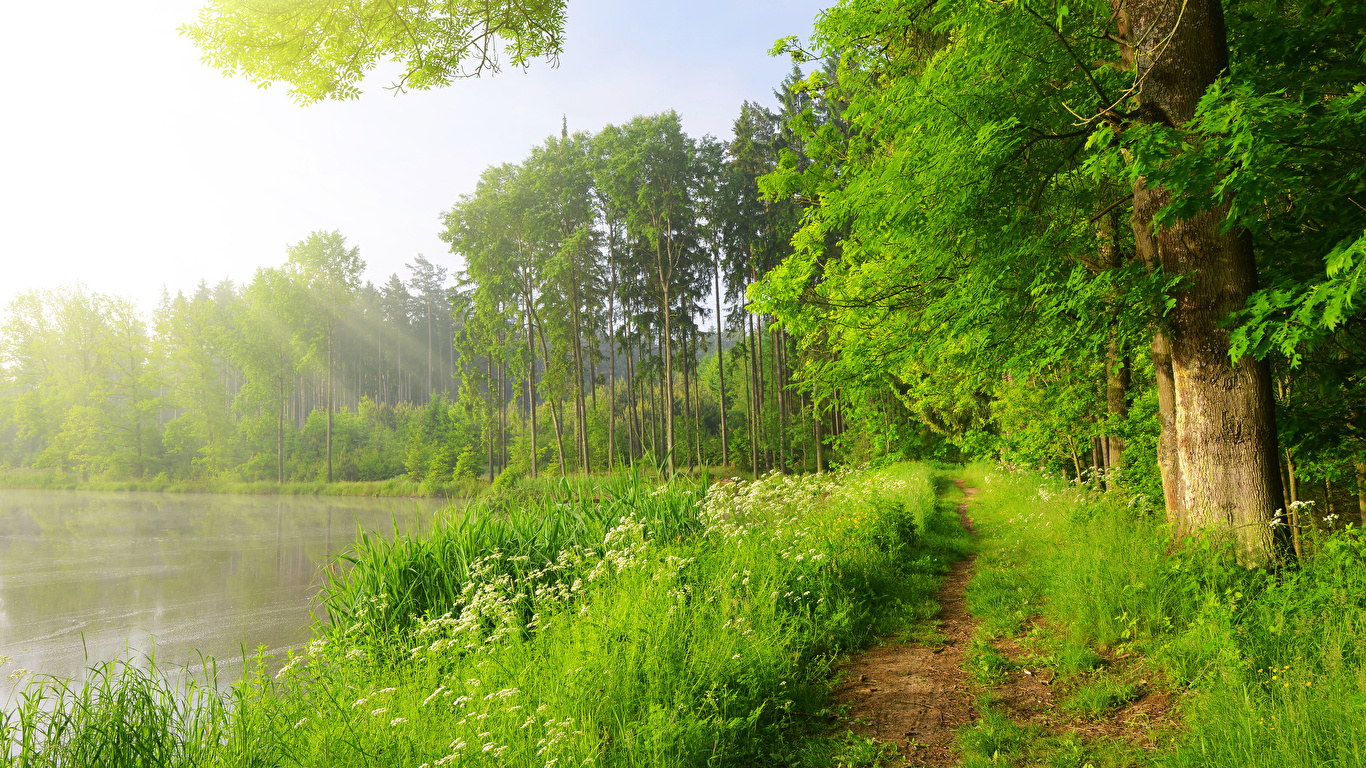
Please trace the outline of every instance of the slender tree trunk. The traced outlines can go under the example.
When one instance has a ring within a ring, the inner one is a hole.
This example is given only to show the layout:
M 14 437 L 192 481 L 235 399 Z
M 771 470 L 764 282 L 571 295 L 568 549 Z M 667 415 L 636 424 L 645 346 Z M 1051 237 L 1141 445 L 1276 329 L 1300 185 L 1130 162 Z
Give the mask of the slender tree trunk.
M 667 455 L 667 467 L 669 476 L 673 477 L 675 470 L 675 459 L 673 453 L 675 442 L 674 405 L 674 389 L 671 326 L 671 296 L 666 284 L 663 294 L 663 323 L 662 336 L 664 360 L 664 390 L 660 398 L 664 400 L 665 436 L 665 451 Z
M 1112 330 L 1107 350 L 1106 361 L 1107 410 L 1110 416 L 1110 424 L 1105 431 L 1103 439 L 1104 443 L 1105 467 L 1106 471 L 1122 468 L 1122 452 L 1125 446 L 1123 439 L 1113 433 L 1113 426 L 1128 419 L 1128 391 L 1131 381 L 1130 361 L 1120 348 L 1116 332 Z M 1124 264 L 1117 240 L 1119 213 L 1117 209 L 1107 215 L 1103 215 L 1096 223 L 1099 255 L 1099 262 L 1108 270 L 1119 270 Z M 1110 316 L 1113 320 L 1118 313 L 1117 302 L 1110 299 Z
M 585 475 L 592 471 L 588 448 L 587 411 L 584 392 L 583 371 L 584 363 L 582 351 L 582 336 L 580 318 L 577 274 L 573 274 L 571 291 L 573 304 L 572 314 L 574 339 L 573 354 L 575 369 L 575 403 L 579 450 L 580 454 L 580 466 Z
M 508 387 L 507 362 L 504 358 L 499 361 L 498 369 L 499 373 L 499 442 L 500 446 L 499 461 L 499 473 L 506 470 L 508 463 L 508 450 L 507 446 L 508 430 Z M 503 344 L 506 340 L 500 338 L 500 349 L 505 349 Z
M 530 362 L 528 367 L 527 388 L 527 405 L 529 416 L 531 443 L 531 476 L 533 480 L 537 475 L 537 441 L 536 418 L 535 389 L 535 339 L 533 327 L 531 298 L 529 291 L 526 296 L 526 317 L 527 349 Z
M 1298 513 L 1298 483 L 1295 471 L 1295 467 L 1291 450 L 1287 448 L 1285 452 L 1285 463 L 1286 473 L 1289 480 L 1289 491 L 1290 505 L 1287 506 L 1284 520 L 1289 524 L 1292 545 L 1297 557 L 1302 555 L 1300 528 Z
M 729 467 L 728 427 L 727 423 L 725 386 L 723 331 L 723 318 L 721 310 L 721 294 L 719 274 L 719 260 L 714 251 L 713 256 L 716 320 L 716 327 L 719 389 L 718 406 L 720 413 L 721 465 Z
M 651 445 L 651 451 L 656 462 L 660 459 L 659 443 L 658 439 L 660 416 L 660 411 L 656 399 L 656 391 L 660 387 L 652 380 L 654 376 L 649 376 L 647 380 L 649 397 L 650 421 L 651 429 L 650 433 Z
M 682 362 L 684 413 L 684 430 L 687 431 L 687 421 L 692 411 L 691 380 L 688 362 L 689 356 L 688 352 L 689 346 L 687 329 L 685 328 L 681 332 L 682 352 Z M 693 465 L 691 453 L 689 436 L 685 434 L 684 439 L 689 446 L 685 451 L 689 471 L 693 470 Z
M 754 423 L 758 416 L 754 411 L 754 339 L 750 338 L 749 331 L 750 327 L 749 318 L 746 318 L 744 341 L 744 353 L 749 364 L 744 367 L 744 417 L 749 424 L 750 450 L 750 474 L 757 479 L 759 475 L 759 461 L 758 430 Z
M 333 457 L 332 453 L 333 423 L 333 388 L 332 384 L 333 350 L 333 329 L 331 323 L 328 328 L 327 349 L 327 379 L 326 384 L 327 388 L 326 415 L 326 451 L 327 479 L 328 483 L 333 483 Z
M 752 459 L 753 459 L 752 470 L 756 478 L 763 472 L 759 462 L 763 434 L 762 425 L 763 414 L 762 405 L 762 382 L 759 377 L 760 365 L 756 355 L 757 337 L 753 315 L 747 312 L 746 318 L 748 338 L 749 371 L 747 372 L 750 382 L 751 416 L 750 423 Z
M 1175 396 L 1175 455 L 1180 471 L 1182 530 L 1197 531 L 1214 528 L 1231 534 L 1237 542 L 1239 560 L 1248 565 L 1264 565 L 1276 556 L 1277 545 L 1270 525 L 1281 496 L 1274 404 L 1269 364 L 1248 358 L 1229 361 L 1229 330 L 1221 325 L 1258 287 L 1250 233 L 1238 228 L 1225 232 L 1228 210 L 1226 204 L 1173 222 L 1157 232 L 1151 229 L 1154 214 L 1172 200 L 1170 192 L 1138 178 L 1134 185 L 1134 225 L 1140 248 L 1152 248 L 1165 274 L 1187 276 L 1167 321 Z M 1190 0 L 1181 4 L 1162 0 L 1128 0 L 1121 8 L 1121 33 L 1130 43 L 1125 55 L 1138 66 L 1140 113 L 1152 121 L 1183 127 L 1193 118 L 1198 101 L 1230 64 L 1223 14 L 1220 0 Z
M 1117 341 L 1111 340 L 1107 350 L 1107 408 L 1113 422 L 1123 423 L 1128 417 L 1128 392 L 1131 382 L 1131 370 L 1130 361 L 1120 353 Z M 1123 438 L 1110 432 L 1106 437 L 1107 469 L 1120 469 L 1124 466 L 1122 453 L 1125 448 L 1125 442 Z
M 427 353 L 428 375 L 426 386 L 427 401 L 431 402 L 434 398 L 433 367 L 433 337 L 432 314 L 430 290 L 425 298 L 427 326 Z
M 702 394 L 700 376 L 700 366 L 698 361 L 700 334 L 694 333 L 692 337 L 693 352 L 692 357 L 692 365 L 694 392 L 693 402 L 694 406 L 693 416 L 694 422 L 694 438 L 697 456 L 698 467 L 705 467 L 702 446 L 702 436 L 701 413 Z
M 607 335 L 609 350 L 609 361 L 608 376 L 609 392 L 608 399 L 609 409 L 608 432 L 608 471 L 612 470 L 618 463 L 615 435 L 617 431 L 616 414 L 616 381 L 615 377 L 616 361 L 616 333 L 615 318 L 616 274 L 613 241 L 609 232 L 609 264 L 610 288 L 608 296 L 608 324 Z
M 567 472 L 564 449 L 563 432 L 562 424 L 556 402 L 563 402 L 560 398 L 548 398 L 557 445 L 557 455 L 562 477 L 567 476 Z M 543 330 L 538 319 L 536 323 L 536 331 L 542 351 L 542 359 L 548 362 L 550 358 Z
M 284 378 L 283 374 L 277 374 L 277 483 L 283 485 L 283 427 L 288 399 L 285 393 Z
M 780 326 L 770 325 L 770 331 L 773 335 L 773 375 L 777 413 L 778 466 L 781 473 L 787 474 L 788 470 L 786 438 L 786 396 L 784 391 L 785 381 L 785 370 L 783 334 Z
M 497 440 L 494 429 L 495 425 L 498 420 L 497 411 L 494 404 L 495 382 L 493 371 L 493 356 L 491 350 L 486 361 L 486 400 L 487 404 L 486 413 L 488 452 L 488 479 L 491 484 L 495 479 L 495 452 Z
M 812 404 L 814 428 L 815 449 L 816 457 L 816 474 L 823 474 L 825 468 L 824 464 L 823 427 L 823 415 L 820 408 L 819 400 L 813 390 L 813 399 Z
M 634 343 L 628 334 L 626 352 L 627 423 L 628 429 L 628 460 L 633 466 L 637 459 L 643 442 L 639 430 L 636 394 L 636 378 L 634 360 Z

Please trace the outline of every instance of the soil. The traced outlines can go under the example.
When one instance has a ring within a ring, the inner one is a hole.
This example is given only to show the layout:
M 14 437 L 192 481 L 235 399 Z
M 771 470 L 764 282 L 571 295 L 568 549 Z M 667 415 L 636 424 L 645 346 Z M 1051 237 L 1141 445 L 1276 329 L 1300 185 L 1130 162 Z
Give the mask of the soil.
M 1005 682 L 992 688 L 995 700 L 1018 722 L 1035 724 L 1055 733 L 1069 732 L 1088 739 L 1100 738 L 1127 741 L 1143 751 L 1157 750 L 1159 735 L 1172 733 L 1179 728 L 1179 720 L 1173 715 L 1174 696 L 1155 670 L 1147 669 L 1149 679 L 1141 679 L 1136 699 L 1097 719 L 1087 719 L 1069 715 L 1058 708 L 1054 700 L 1063 698 L 1065 692 L 1054 688 L 1052 670 L 1031 666 L 1027 649 L 1013 639 L 998 639 L 992 645 L 1016 666 Z M 1112 652 L 1102 655 L 1102 666 L 1110 676 L 1132 679 L 1139 676 L 1135 658 L 1118 656 Z
M 858 734 L 896 745 L 897 754 L 905 758 L 906 764 L 933 767 L 957 765 L 958 759 L 952 743 L 955 730 L 976 719 L 972 685 L 963 669 L 965 652 L 977 626 L 964 607 L 965 587 L 972 577 L 973 556 L 954 565 L 937 595 L 941 609 L 936 628 L 943 641 L 941 647 L 888 642 L 854 657 L 842 669 L 841 682 L 834 691 L 836 702 L 846 706 L 847 725 Z M 966 501 L 957 507 L 965 528 L 973 531 Z M 969 498 L 977 491 L 958 485 Z
M 894 746 L 904 765 L 943 768 L 961 763 L 953 742 L 956 730 L 978 719 L 975 701 L 982 688 L 972 683 L 964 669 L 965 653 L 978 625 L 967 612 L 964 599 L 966 586 L 972 577 L 975 555 L 954 565 L 937 595 L 941 609 L 935 628 L 944 641 L 942 646 L 903 643 L 891 640 L 851 658 L 842 668 L 840 681 L 834 692 L 836 703 L 845 707 L 845 724 L 856 733 Z M 1057 704 L 1063 692 L 1055 690 L 1053 670 L 1031 666 L 1028 650 L 1012 638 L 994 640 L 995 648 L 1014 663 L 1007 680 L 991 688 L 992 697 L 1016 722 L 1034 724 L 1051 733 L 1070 732 L 1085 738 L 1124 739 L 1144 751 L 1157 749 L 1155 735 L 1178 727 L 1172 714 L 1173 696 L 1160 680 L 1144 681 L 1137 699 L 1100 719 L 1086 720 L 1063 712 Z M 1124 671 L 1134 660 L 1106 654 L 1103 665 L 1112 673 Z M 973 532 L 966 501 L 957 507 L 966 530 Z M 969 499 L 977 492 L 955 481 Z

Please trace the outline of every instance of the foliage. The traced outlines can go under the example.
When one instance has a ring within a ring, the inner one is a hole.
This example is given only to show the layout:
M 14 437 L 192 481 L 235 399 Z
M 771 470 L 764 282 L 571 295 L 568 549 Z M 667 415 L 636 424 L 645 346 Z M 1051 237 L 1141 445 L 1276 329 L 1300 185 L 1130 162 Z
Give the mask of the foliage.
M 403 70 L 391 89 L 427 89 L 446 85 L 455 79 L 499 71 L 503 54 L 512 66 L 525 68 L 532 59 L 544 57 L 555 61 L 561 51 L 565 11 L 564 0 L 499 3 L 408 1 L 399 3 L 355 5 L 322 0 L 297 1 L 265 8 L 237 0 L 213 0 L 201 10 L 198 23 L 179 28 L 204 52 L 204 60 L 227 75 L 240 74 L 263 87 L 276 82 L 287 82 L 295 99 L 301 103 L 360 97 L 359 85 L 365 74 L 386 58 L 398 63 Z
M 1145 672 L 1146 683 L 1157 675 L 1188 693 L 1186 730 L 1156 760 L 1157 765 L 1296 765 L 1353 764 L 1363 746 L 1359 718 L 1366 705 L 1366 690 L 1362 690 L 1362 566 L 1366 553 L 1360 530 L 1318 517 L 1305 525 L 1306 554 L 1297 566 L 1278 573 L 1245 570 L 1216 539 L 1173 548 L 1167 528 L 1154 516 L 1149 500 L 1116 491 L 1102 495 L 1036 472 L 1009 472 L 978 465 L 965 474 L 985 492 L 975 499 L 972 514 L 983 541 L 978 574 L 969 587 L 969 607 L 995 632 L 1020 633 L 1032 618 L 1042 616 L 1053 632 L 1023 636 L 1038 650 L 1036 663 L 1056 669 L 1055 689 L 1071 690 L 1065 704 L 1080 714 L 1099 714 L 1136 694 L 1137 681 L 1096 672 L 1100 651 L 1111 657 L 1147 655 L 1158 669 Z
M 559 482 L 528 498 L 512 487 L 420 538 L 363 539 L 322 599 L 332 618 L 272 676 L 254 674 L 240 685 L 212 729 L 162 732 L 160 744 L 175 754 L 198 749 L 227 766 L 291 760 L 324 766 L 366 759 L 373 765 L 429 765 L 491 755 L 506 764 L 543 766 L 547 761 L 682 765 L 707 760 L 742 766 L 762 761 L 808 764 L 829 752 L 875 765 L 877 749 L 859 740 L 804 741 L 808 714 L 824 707 L 830 664 L 841 652 L 930 616 L 939 573 L 966 548 L 954 516 L 936 507 L 927 467 L 900 465 L 877 471 L 784 477 L 706 486 L 679 478 L 655 488 L 638 477 L 621 477 L 595 485 Z M 81 720 L 60 739 L 13 754 L 24 765 L 49 765 L 61 752 L 51 745 L 93 737 L 110 743 L 142 721 L 118 712 L 99 729 Z M 9 728 L 73 711 L 37 691 Z M 251 733 L 250 754 L 235 733 Z

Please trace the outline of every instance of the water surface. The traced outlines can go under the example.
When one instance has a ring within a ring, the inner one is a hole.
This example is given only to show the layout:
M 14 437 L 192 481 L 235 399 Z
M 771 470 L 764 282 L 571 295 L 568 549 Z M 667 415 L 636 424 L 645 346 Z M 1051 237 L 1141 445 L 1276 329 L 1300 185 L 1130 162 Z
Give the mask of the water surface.
M 428 528 L 440 505 L 433 501 L 315 497 L 0 490 L 0 654 L 12 658 L 0 671 L 0 693 L 7 687 L 3 678 L 16 667 L 62 676 L 78 675 L 88 664 L 128 653 L 138 657 L 154 653 L 158 664 L 198 664 L 199 653 L 217 658 L 221 681 L 236 680 L 244 658 L 260 647 L 278 654 L 309 639 L 313 603 L 324 567 L 354 542 L 359 528 L 387 533 Z

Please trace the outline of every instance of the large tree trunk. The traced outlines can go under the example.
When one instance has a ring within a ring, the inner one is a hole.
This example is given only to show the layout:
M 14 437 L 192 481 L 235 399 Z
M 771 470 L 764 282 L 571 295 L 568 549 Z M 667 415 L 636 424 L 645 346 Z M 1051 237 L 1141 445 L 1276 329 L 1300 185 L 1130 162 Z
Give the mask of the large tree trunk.
M 1358 507 L 1358 526 L 1359 528 L 1366 524 L 1366 460 L 1358 456 L 1354 461 L 1357 485 Z
M 1240 228 L 1225 233 L 1226 205 L 1172 222 L 1158 232 L 1151 229 L 1152 216 L 1172 199 L 1169 190 L 1135 182 L 1134 225 L 1140 240 L 1155 246 L 1156 260 L 1165 274 L 1187 276 L 1166 323 L 1174 391 L 1175 461 L 1179 474 L 1179 529 L 1190 532 L 1217 529 L 1234 537 L 1240 562 L 1262 566 L 1277 555 L 1270 524 L 1281 498 L 1274 410 L 1269 365 L 1249 358 L 1229 360 L 1229 331 L 1220 324 L 1258 288 L 1250 234 Z M 1126 52 L 1136 60 L 1141 115 L 1148 120 L 1179 127 L 1192 120 L 1198 101 L 1230 63 L 1220 0 L 1190 0 L 1182 4 L 1161 0 L 1128 0 L 1120 30 L 1133 46 Z

